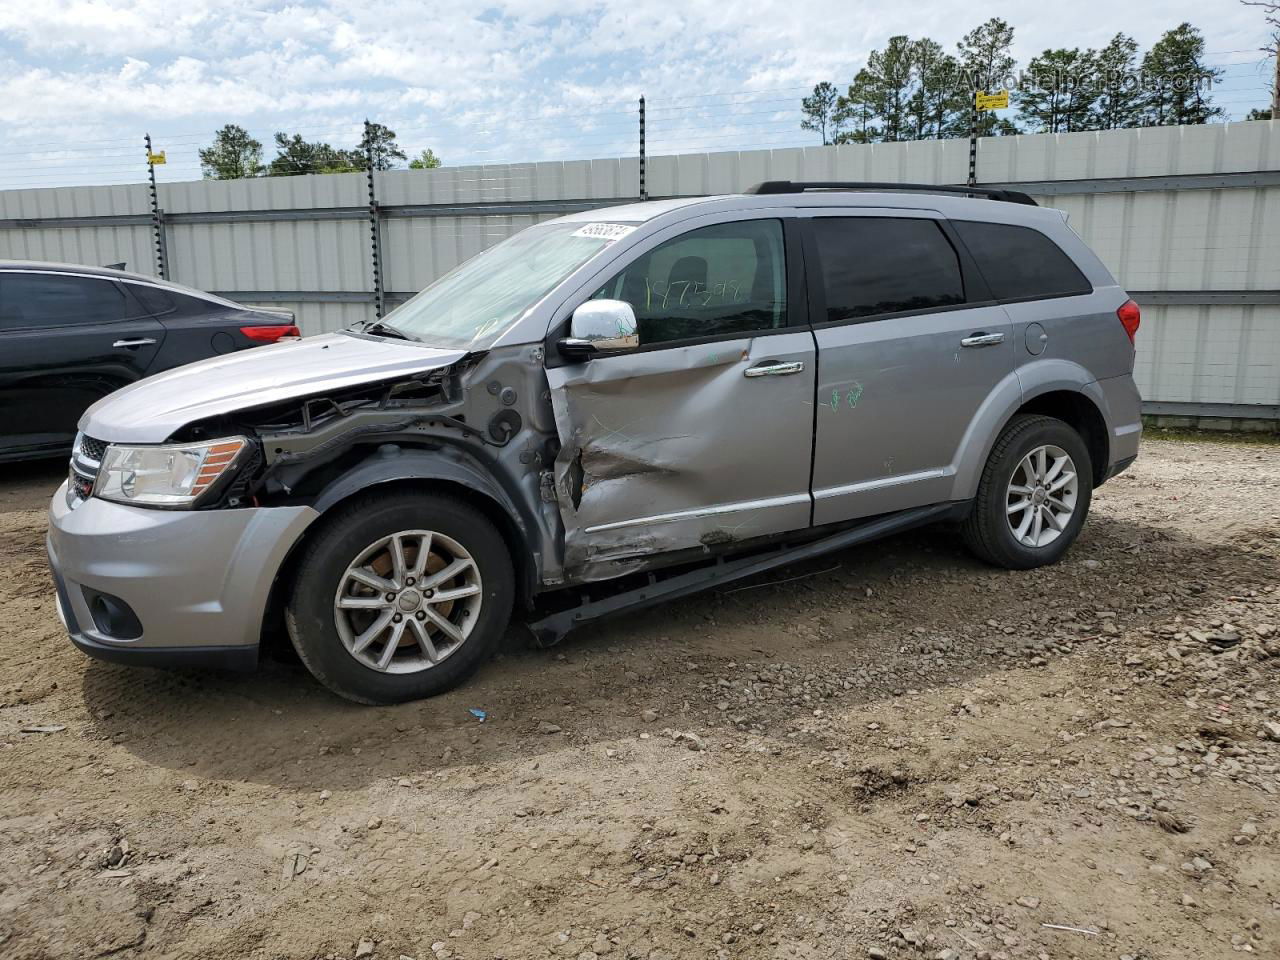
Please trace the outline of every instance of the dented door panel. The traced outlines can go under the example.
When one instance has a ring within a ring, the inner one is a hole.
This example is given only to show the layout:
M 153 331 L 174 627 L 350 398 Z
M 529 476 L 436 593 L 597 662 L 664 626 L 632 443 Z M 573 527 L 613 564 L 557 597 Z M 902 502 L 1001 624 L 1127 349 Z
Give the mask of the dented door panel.
M 604 357 L 546 371 L 562 447 L 555 465 L 557 495 L 565 529 L 565 568 L 570 580 L 589 581 L 615 576 L 640 567 L 657 554 L 696 547 L 709 547 L 809 526 L 811 509 L 809 486 L 816 360 L 813 336 L 808 329 Z M 785 374 L 747 375 L 746 371 L 776 362 L 789 365 Z

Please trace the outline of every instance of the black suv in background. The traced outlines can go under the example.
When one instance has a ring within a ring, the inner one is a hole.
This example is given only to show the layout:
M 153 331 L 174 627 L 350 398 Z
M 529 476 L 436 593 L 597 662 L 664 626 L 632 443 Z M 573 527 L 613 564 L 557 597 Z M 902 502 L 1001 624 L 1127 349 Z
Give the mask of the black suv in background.
M 299 335 L 291 312 L 248 308 L 213 295 L 157 279 L 113 269 L 50 263 L 0 261 L 0 461 L 66 454 L 74 442 L 77 420 L 90 405 L 113 391 L 153 373 L 195 361 Z

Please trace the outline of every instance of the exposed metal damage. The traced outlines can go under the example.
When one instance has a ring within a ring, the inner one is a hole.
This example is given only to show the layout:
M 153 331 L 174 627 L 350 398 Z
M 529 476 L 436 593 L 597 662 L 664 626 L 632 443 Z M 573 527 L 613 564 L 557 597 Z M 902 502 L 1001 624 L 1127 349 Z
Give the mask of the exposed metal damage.
M 265 505 L 304 502 L 324 507 L 382 482 L 417 481 L 452 484 L 462 496 L 487 498 L 506 521 L 503 527 L 524 542 L 513 545 L 513 555 L 532 557 L 526 587 L 562 583 L 565 575 L 560 563 L 561 524 L 549 470 L 559 448 L 543 367 L 543 347 L 526 345 L 467 355 L 447 366 L 381 383 L 282 402 L 192 424 L 183 432 L 194 438 L 236 432 L 254 436 L 260 443 L 260 462 L 242 476 L 223 502 L 235 506 L 237 501 Z

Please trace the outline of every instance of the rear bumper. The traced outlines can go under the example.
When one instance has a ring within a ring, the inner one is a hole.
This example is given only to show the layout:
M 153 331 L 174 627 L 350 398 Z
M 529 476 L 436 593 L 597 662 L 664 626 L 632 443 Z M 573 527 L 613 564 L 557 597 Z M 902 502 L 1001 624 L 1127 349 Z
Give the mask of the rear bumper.
M 1131 374 L 1097 381 L 1096 385 L 1102 392 L 1105 406 L 1104 413 L 1109 435 L 1109 454 L 1107 467 L 1103 475 L 1107 480 L 1128 468 L 1137 458 L 1143 428 L 1141 416 L 1141 397 Z
M 62 486 L 51 503 L 47 550 L 57 592 L 59 614 L 75 647 L 92 656 L 120 663 L 250 669 L 255 665 L 263 618 L 272 583 L 288 551 L 316 515 L 309 507 L 258 508 L 210 511 L 166 511 L 125 506 L 91 498 L 70 506 Z

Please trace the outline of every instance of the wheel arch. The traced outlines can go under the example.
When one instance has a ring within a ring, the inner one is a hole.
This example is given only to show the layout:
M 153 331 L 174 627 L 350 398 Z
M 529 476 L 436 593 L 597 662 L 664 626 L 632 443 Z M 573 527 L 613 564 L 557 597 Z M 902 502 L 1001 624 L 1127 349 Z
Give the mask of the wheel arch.
M 1024 366 L 1000 382 L 974 417 L 957 452 L 953 499 L 963 500 L 975 497 L 981 473 L 998 438 L 1013 419 L 1020 414 L 1035 413 L 1062 419 L 1080 433 L 1090 454 L 1094 487 L 1099 486 L 1106 479 L 1110 457 L 1110 436 L 1105 413 L 1107 406 L 1104 392 L 1084 367 L 1066 360 L 1045 360 Z
M 385 445 L 329 481 L 312 503 L 317 515 L 292 544 L 274 575 L 263 616 L 263 640 L 281 623 L 288 590 L 305 547 L 326 526 L 326 520 L 338 508 L 370 492 L 401 489 L 407 492 L 442 494 L 468 503 L 491 520 L 509 547 L 517 590 L 516 603 L 527 605 L 536 591 L 541 573 L 541 559 L 531 535 L 530 526 L 509 493 L 480 465 L 453 448 L 431 449 Z

